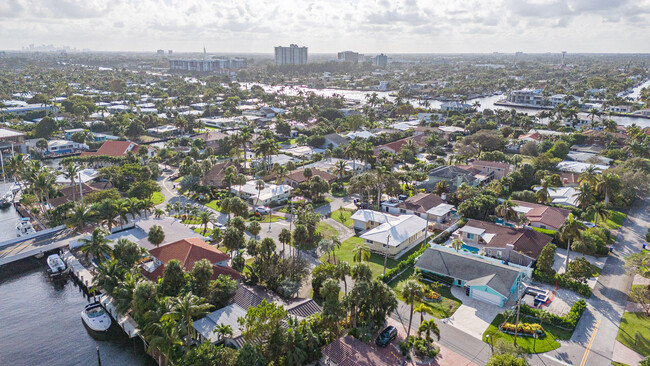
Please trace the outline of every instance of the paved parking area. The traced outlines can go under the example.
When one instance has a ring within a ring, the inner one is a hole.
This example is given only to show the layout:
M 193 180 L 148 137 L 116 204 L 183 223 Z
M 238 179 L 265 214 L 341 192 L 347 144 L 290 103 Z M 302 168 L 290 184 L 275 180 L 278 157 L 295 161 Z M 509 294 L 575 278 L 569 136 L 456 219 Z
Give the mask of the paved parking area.
M 454 296 L 461 300 L 462 304 L 454 314 L 449 318 L 441 320 L 445 323 L 453 326 L 478 339 L 482 339 L 482 335 L 498 313 L 504 312 L 504 308 L 467 297 L 463 288 L 456 287 L 452 287 L 451 291 Z

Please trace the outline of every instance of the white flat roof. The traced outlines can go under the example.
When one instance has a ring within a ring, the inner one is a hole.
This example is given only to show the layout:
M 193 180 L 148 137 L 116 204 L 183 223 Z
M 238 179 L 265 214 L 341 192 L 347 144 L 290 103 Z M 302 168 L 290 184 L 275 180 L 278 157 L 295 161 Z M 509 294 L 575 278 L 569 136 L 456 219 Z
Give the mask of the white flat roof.
M 390 222 L 382 224 L 375 228 L 374 228 L 359 236 L 366 240 L 382 243 L 386 244 L 388 236 L 390 234 L 390 240 L 387 245 L 395 247 L 405 241 L 420 231 L 425 231 L 426 220 L 414 215 L 403 215 L 398 217 L 399 221 Z
M 459 229 L 459 231 L 468 233 L 472 234 L 481 235 L 485 232 L 485 229 L 472 227 L 467 225 Z
M 4 138 L 21 136 L 25 136 L 25 134 L 21 132 L 7 129 L 1 128 L 0 129 L 0 138 Z
M 442 216 L 450 212 L 454 207 L 453 205 L 442 203 L 437 206 L 430 209 L 425 213 L 430 214 L 437 216 Z

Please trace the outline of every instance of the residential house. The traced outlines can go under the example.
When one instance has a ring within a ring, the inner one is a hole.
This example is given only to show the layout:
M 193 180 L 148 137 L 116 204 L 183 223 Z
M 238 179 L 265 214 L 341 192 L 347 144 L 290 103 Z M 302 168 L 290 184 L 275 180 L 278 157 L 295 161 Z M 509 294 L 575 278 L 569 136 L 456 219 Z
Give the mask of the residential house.
M 291 172 L 284 178 L 282 183 L 287 184 L 294 188 L 297 188 L 299 184 L 309 181 L 304 175 L 304 168 L 298 169 Z M 330 184 L 336 181 L 337 177 L 329 172 L 317 169 L 311 169 L 312 173 L 312 177 L 319 176 Z
M 226 275 L 236 280 L 241 279 L 241 274 L 235 270 L 228 266 L 229 256 L 198 238 L 188 238 L 157 247 L 148 251 L 153 260 L 142 263 L 141 270 L 142 274 L 151 281 L 156 281 L 163 276 L 165 265 L 172 260 L 178 260 L 186 271 L 191 271 L 199 260 L 206 259 L 212 264 L 213 274 L 211 279 L 215 280 L 221 275 Z
M 371 168 L 371 164 L 366 163 L 359 160 L 352 160 L 333 158 L 329 158 L 305 165 L 303 168 L 307 168 L 316 169 L 327 171 L 331 173 L 335 172 L 337 168 L 336 165 L 338 161 L 346 161 L 346 169 L 349 174 L 353 172 L 358 173 L 366 171 Z
M 485 255 L 521 265 L 526 266 L 530 265 L 536 260 L 544 246 L 552 241 L 552 237 L 527 228 L 516 228 L 472 219 L 468 221 L 466 225 L 456 231 L 454 235 L 459 236 L 462 241 L 466 244 L 471 251 L 482 251 Z
M 383 254 L 396 259 L 400 257 L 410 249 L 424 241 L 425 235 L 426 220 L 414 215 L 401 215 L 395 220 L 391 219 L 387 222 L 375 227 L 360 235 L 360 236 L 368 246 L 370 251 Z
M 179 128 L 175 126 L 169 125 L 164 125 L 160 126 L 154 127 L 147 129 L 147 130 L 150 135 L 157 136 L 170 136 L 177 133 L 179 130 Z
M 632 107 L 627 105 L 616 105 L 614 106 L 610 106 L 608 107 L 608 111 L 616 113 L 631 113 L 632 111 Z
M 105 141 L 102 145 L 97 151 L 93 152 L 83 152 L 80 156 L 102 156 L 121 157 L 125 157 L 129 151 L 137 155 L 139 149 L 139 145 L 133 142 L 129 141 Z
M 231 300 L 229 305 L 213 312 L 204 317 L 193 322 L 193 326 L 198 336 L 199 342 L 208 342 L 215 343 L 219 341 L 218 334 L 214 332 L 215 327 L 222 324 L 228 325 L 232 328 L 233 334 L 227 337 L 224 341 L 225 345 L 237 349 L 244 345 L 245 341 L 242 335 L 241 325 L 239 324 L 238 319 L 244 317 L 249 308 L 258 306 L 263 300 L 283 306 L 289 316 L 302 320 L 310 316 L 321 312 L 321 308 L 313 299 L 301 298 L 297 298 L 286 300 L 259 286 L 250 287 L 244 286 L 240 286 Z
M 319 147 L 325 149 L 330 148 L 334 149 L 340 146 L 342 147 L 347 145 L 349 141 L 345 138 L 336 133 L 332 133 L 324 136 L 324 143 Z
M 425 135 L 418 135 L 401 139 L 382 145 L 376 146 L 374 149 L 374 155 L 379 156 L 382 151 L 386 151 L 394 154 L 399 153 L 402 149 L 409 141 L 413 141 L 416 145 L 417 149 L 416 153 L 420 151 L 424 144 Z
M 579 161 L 575 161 L 565 160 L 558 163 L 556 167 L 558 171 L 563 171 L 577 173 L 581 173 L 585 171 L 590 167 L 594 167 L 600 172 L 608 169 L 610 167 L 607 165 L 581 162 Z M 573 153 L 574 157 L 578 157 L 582 155 L 579 153 Z M 602 157 L 606 160 L 607 158 Z M 583 155 L 587 153 L 582 153 Z M 592 157 L 596 157 L 595 155 Z
M 495 179 L 501 179 L 511 171 L 513 167 L 509 163 L 477 160 L 473 160 L 475 161 L 470 162 L 471 167 L 480 171 L 487 175 L 491 175 Z
M 453 101 L 449 102 L 446 102 L 441 104 L 441 108 L 440 106 L 441 111 L 453 111 L 462 112 L 473 109 L 472 108 L 472 106 L 468 104 L 459 102 L 457 101 Z
M 217 131 L 211 131 L 199 134 L 198 134 L 191 137 L 192 140 L 196 140 L 199 139 L 204 141 L 206 147 L 210 147 L 219 153 L 224 152 L 221 145 L 220 141 L 229 136 L 227 134 Z
M 522 201 L 514 200 L 512 202 L 516 204 L 514 210 L 519 213 L 524 215 L 527 219 L 530 226 L 543 229 L 558 230 L 566 221 L 571 211 L 562 208 L 552 207 L 544 205 Z
M 276 205 L 285 202 L 290 198 L 290 194 L 292 190 L 292 187 L 288 185 L 265 184 L 265 186 L 262 190 L 258 191 L 256 184 L 257 180 L 251 180 L 242 186 L 231 186 L 231 192 L 238 195 L 241 198 L 253 205 Z
M 51 155 L 68 154 L 73 153 L 77 151 L 84 150 L 84 151 L 89 149 L 88 145 L 82 143 L 78 143 L 73 141 L 56 139 L 48 141 L 48 153 Z
M 606 146 L 610 142 L 615 142 L 619 147 L 625 146 L 626 141 L 628 137 L 625 133 L 619 132 L 612 132 L 600 130 L 587 130 L 582 133 L 587 136 L 587 144 L 597 144 L 602 146 Z
M 0 128 L 0 149 L 7 148 L 14 148 L 21 153 L 26 153 L 27 149 L 25 143 L 25 133 L 9 129 L 4 128 Z
M 595 124 L 602 124 L 602 118 L 598 116 L 591 116 L 589 113 L 581 112 L 577 114 L 577 118 L 574 119 L 570 117 L 565 118 L 564 126 L 579 128 L 590 125 Z
M 366 209 L 360 209 L 355 212 L 350 218 L 354 223 L 354 229 L 358 231 L 364 231 L 375 228 L 382 224 L 392 222 L 396 222 L 399 220 L 398 216 L 382 212 Z
M 540 142 L 541 141 L 541 137 L 540 133 L 536 132 L 532 132 L 532 133 L 525 134 L 518 137 L 518 140 L 522 142 L 527 142 L 531 141 L 536 143 L 536 144 Z
M 429 220 L 430 228 L 432 224 L 434 229 L 443 230 L 449 227 L 452 223 L 456 221 L 455 214 L 455 206 L 446 203 L 444 199 L 437 195 L 432 193 L 417 193 L 417 194 L 402 201 L 395 199 L 388 200 L 381 203 L 381 210 L 385 212 L 396 215 L 402 214 L 415 215 Z
M 203 185 L 212 186 L 222 188 L 226 188 L 227 184 L 224 183 L 224 179 L 226 175 L 226 169 L 230 166 L 235 166 L 230 160 L 225 162 L 217 163 L 204 174 L 201 178 L 200 183 Z
M 577 202 L 578 192 L 576 188 L 572 187 L 560 187 L 556 188 L 548 188 L 549 196 L 552 204 L 566 205 L 571 206 L 577 207 L 578 206 Z M 533 190 L 536 192 L 542 188 L 540 187 L 535 187 Z
M 62 196 L 55 197 L 50 199 L 49 202 L 51 208 L 55 208 L 64 204 L 71 202 L 80 201 L 82 195 L 86 196 L 89 194 L 112 188 L 111 184 L 103 182 L 87 183 L 83 183 L 79 184 L 77 179 L 74 186 L 68 186 L 63 188 L 58 191 Z
M 438 182 L 445 180 L 449 184 L 450 192 L 454 192 L 464 183 L 470 186 L 478 186 L 481 182 L 470 170 L 461 168 L 456 166 L 445 165 L 435 168 L 429 172 L 429 178 L 424 187 L 428 191 L 432 191 Z
M 520 281 L 525 277 L 525 272 L 517 267 L 506 265 L 484 257 L 469 255 L 443 247 L 435 246 L 426 250 L 414 265 L 426 275 L 431 274 L 442 278 L 442 282 L 464 288 L 468 297 L 503 307 L 509 298 L 516 295 Z

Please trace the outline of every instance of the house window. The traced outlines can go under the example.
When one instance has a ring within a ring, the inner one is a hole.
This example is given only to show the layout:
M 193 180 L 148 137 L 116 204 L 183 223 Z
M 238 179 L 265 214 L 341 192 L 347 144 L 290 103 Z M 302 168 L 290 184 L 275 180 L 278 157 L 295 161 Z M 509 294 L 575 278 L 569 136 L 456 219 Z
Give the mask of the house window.
M 467 237 L 468 239 L 472 239 L 473 240 L 474 238 L 474 234 L 468 233 L 467 232 Z
M 497 252 L 497 258 L 502 258 L 502 252 L 503 251 L 499 250 Z
M 462 285 L 462 280 L 460 279 L 458 279 L 457 282 L 458 285 Z
M 400 213 L 403 214 L 407 213 L 406 212 L 406 210 L 404 209 L 400 209 Z
M 546 225 L 540 225 L 540 228 L 543 229 L 547 229 Z

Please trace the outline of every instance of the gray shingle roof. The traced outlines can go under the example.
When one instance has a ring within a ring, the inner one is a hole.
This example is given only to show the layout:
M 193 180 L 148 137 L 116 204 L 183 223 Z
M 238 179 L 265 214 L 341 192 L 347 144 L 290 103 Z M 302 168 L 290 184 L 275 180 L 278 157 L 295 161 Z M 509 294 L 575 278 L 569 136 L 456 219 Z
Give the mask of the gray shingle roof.
M 506 265 L 494 263 L 474 257 L 452 251 L 433 247 L 426 250 L 416 264 L 416 268 L 427 271 L 465 281 L 470 285 L 486 285 L 504 296 L 508 297 L 520 271 L 512 267 Z

